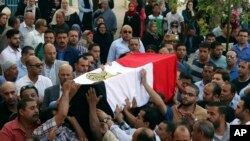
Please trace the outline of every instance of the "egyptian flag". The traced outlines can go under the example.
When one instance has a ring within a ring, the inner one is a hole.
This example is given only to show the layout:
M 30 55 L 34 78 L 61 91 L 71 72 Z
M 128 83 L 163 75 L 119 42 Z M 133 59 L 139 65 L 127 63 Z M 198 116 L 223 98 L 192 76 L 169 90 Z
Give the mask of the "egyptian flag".
M 147 72 L 147 79 L 148 83 L 152 86 L 154 90 L 164 95 L 166 102 L 172 100 L 174 93 L 176 83 L 177 61 L 176 55 L 149 54 L 146 53 L 142 54 L 131 54 L 124 57 L 116 61 L 112 62 L 112 65 L 106 65 L 104 72 L 100 69 L 95 70 L 85 74 L 75 79 L 74 81 L 82 85 L 76 96 L 72 99 L 69 114 L 76 116 L 76 117 L 86 132 L 88 132 L 89 128 L 88 122 L 88 104 L 86 100 L 86 96 L 87 90 L 91 87 L 95 88 L 97 92 L 97 95 L 103 95 L 103 97 L 99 103 L 98 103 L 97 107 L 103 110 L 109 114 L 113 116 L 113 113 L 115 110 L 116 105 L 123 106 L 125 105 L 125 99 L 127 98 L 131 101 L 135 97 L 137 102 L 137 106 L 140 107 L 144 105 L 148 102 L 149 97 L 145 89 L 141 83 L 140 71 L 143 67 Z

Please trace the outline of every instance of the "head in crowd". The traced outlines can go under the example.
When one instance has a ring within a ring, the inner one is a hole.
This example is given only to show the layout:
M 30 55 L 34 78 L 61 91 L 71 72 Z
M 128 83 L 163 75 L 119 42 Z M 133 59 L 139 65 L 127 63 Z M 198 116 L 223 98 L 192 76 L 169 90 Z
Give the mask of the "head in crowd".
M 16 63 L 14 63 L 10 61 L 6 60 L 7 61 L 4 61 L 1 65 L 2 72 L 5 79 L 6 80 L 8 81 L 15 82 L 18 74 L 18 71 Z
M 238 73 L 239 79 L 245 81 L 249 79 L 250 73 L 250 62 L 249 62 L 242 60 L 241 60 L 238 66 Z
M 101 0 L 101 6 L 100 4 L 101 9 L 106 10 L 108 7 L 109 9 L 108 0 Z
M 162 121 L 163 121 L 164 118 L 160 111 L 156 108 L 146 107 L 142 109 L 141 109 L 136 118 L 135 124 L 135 128 L 146 127 L 151 129 L 154 130 L 156 126 L 157 125 Z
M 55 14 L 56 14 L 56 25 L 63 25 L 65 22 L 65 12 L 64 14 L 63 10 L 59 10 L 61 9 L 57 10 Z
M 164 44 L 164 48 L 165 46 L 168 50 L 169 54 L 175 54 L 175 51 L 174 46 L 172 42 L 165 42 Z
M 158 16 L 160 13 L 160 9 L 159 4 L 155 3 L 157 4 L 154 4 L 152 9 L 153 13 L 154 16 Z
M 30 56 L 34 56 L 35 55 L 34 50 L 34 48 L 30 46 L 25 46 L 22 48 L 21 55 L 21 61 L 25 66 L 26 64 L 26 62 Z
M 43 33 L 48 29 L 47 22 L 45 19 L 38 19 L 35 23 L 35 28 L 39 33 Z
M 139 38 L 135 37 L 133 37 L 129 40 L 128 47 L 129 48 L 131 52 L 139 52 L 140 47 L 140 43 Z
M 212 123 L 206 120 L 199 120 L 195 122 L 193 126 L 192 137 L 192 141 L 203 141 L 207 140 L 209 141 L 213 141 L 215 130 Z
M 169 52 L 167 48 L 165 47 L 161 47 L 159 50 L 159 54 L 169 54 Z
M 14 16 L 11 16 L 8 20 L 8 25 L 14 29 L 18 30 L 20 26 L 20 19 Z
M 62 64 L 59 68 L 58 76 L 61 84 L 61 86 L 68 80 L 72 80 L 73 78 L 73 68 L 68 64 Z
M 80 39 L 82 35 L 81 28 L 78 24 L 73 24 L 71 28 L 71 30 L 74 30 L 78 32 L 79 38 Z
M 26 62 L 27 72 L 28 70 L 28 76 L 31 77 L 38 77 L 36 76 L 41 75 L 43 67 L 43 64 L 38 57 L 34 56 L 29 56 Z
M 105 23 L 105 21 L 103 17 L 101 16 L 99 16 L 96 20 L 96 25 L 98 25 L 102 23 Z
M 187 86 L 192 83 L 192 76 L 191 78 L 190 74 L 188 74 L 181 72 L 179 76 L 180 83 L 181 87 L 185 88 Z
M 1 26 L 5 26 L 7 22 L 8 18 L 7 14 L 3 13 L 0 13 L 0 24 Z
M 39 113 L 38 106 L 36 100 L 29 98 L 23 98 L 25 99 L 21 99 L 18 103 L 17 108 L 17 114 L 18 118 L 20 121 L 21 122 L 28 124 L 36 124 L 39 120 Z
M 229 50 L 226 54 L 226 60 L 228 69 L 232 69 L 232 68 L 236 67 L 237 62 L 238 58 L 237 52 L 233 51 L 234 50 Z
M 66 48 L 68 44 L 68 39 L 69 41 L 67 32 L 62 30 L 63 31 L 58 31 L 60 32 L 56 33 L 56 40 L 57 46 L 61 49 L 65 49 Z
M 186 47 L 187 46 L 183 43 L 177 43 L 175 47 L 175 51 L 177 56 L 178 61 L 183 61 L 187 54 Z
M 90 62 L 89 61 L 87 57 L 85 56 L 80 56 L 77 58 L 77 62 L 75 64 L 75 72 L 81 74 L 83 74 L 89 71 Z
M 87 43 L 93 43 L 93 32 L 89 30 L 85 30 L 84 32 L 86 40 L 87 40 Z
M 70 30 L 68 33 L 69 40 L 69 44 L 75 46 L 78 44 L 79 40 L 79 35 L 78 31 L 74 30 Z
M 35 20 L 34 16 L 32 12 L 26 12 L 24 15 L 24 20 L 25 24 L 29 27 L 32 27 L 33 25 Z
M 95 62 L 99 61 L 100 59 L 100 46 L 98 44 L 94 43 L 95 44 L 90 44 L 88 48 L 88 52 L 93 55 Z
M 26 85 L 22 87 L 21 86 L 20 93 L 20 98 L 23 99 L 28 98 L 33 99 L 38 102 L 39 102 L 39 97 L 37 88 L 33 85 L 31 84 L 27 85 Z
M 177 126 L 174 131 L 172 135 L 172 141 L 181 141 L 179 140 L 187 141 L 191 141 L 191 134 L 189 130 L 186 126 L 182 125 L 177 125 Z
M 216 37 L 213 32 L 209 32 L 209 34 L 208 32 L 205 38 L 205 41 L 209 43 L 212 43 L 216 41 Z
M 157 30 L 158 26 L 157 28 L 157 23 L 153 21 L 150 21 L 148 24 L 148 31 L 152 34 L 157 34 Z
M 11 46 L 13 48 L 19 48 L 20 38 L 19 30 L 13 29 L 11 29 L 6 32 L 6 36 L 8 41 L 9 46 Z
M 236 88 L 234 84 L 229 81 L 228 81 L 224 82 L 224 83 L 221 88 L 222 89 L 220 97 L 220 101 L 225 103 L 229 106 L 233 99 L 237 91 L 236 92 Z
M 228 19 L 224 20 L 222 20 L 221 25 L 222 32 L 224 36 L 230 35 L 231 30 L 232 28 L 231 24 L 228 24 Z M 229 27 L 229 32 L 228 29 L 228 25 Z
M 241 123 L 239 124 L 244 124 L 249 121 L 250 115 L 250 97 L 248 96 L 243 96 L 239 102 L 235 110 L 235 117 L 239 119 Z
M 209 58 L 210 44 L 206 42 L 202 42 L 204 43 L 200 43 L 199 48 L 199 61 L 202 62 L 207 62 Z
M 171 30 L 172 34 L 174 34 L 178 33 L 178 21 L 175 20 L 171 22 L 170 25 Z
M 50 43 L 48 43 L 44 45 L 44 49 L 43 53 L 45 64 L 49 66 L 53 65 L 56 59 L 56 55 L 57 55 L 56 49 L 54 45 Z
M 1 91 L 0 90 L 0 95 L 3 99 L 8 108 L 12 108 L 12 109 L 14 108 L 15 109 L 17 105 L 18 101 L 17 90 L 15 84 L 12 82 L 7 81 L 1 85 L 0 89 Z
M 249 31 L 245 29 L 241 29 L 238 33 L 238 41 L 239 45 L 246 45 L 244 44 L 248 43 Z
M 93 70 L 95 62 L 94 57 L 91 53 L 84 53 L 83 56 L 87 57 L 89 61 L 89 71 Z
M 222 55 L 224 46 L 223 48 L 223 46 L 220 42 L 216 41 L 212 43 L 211 44 L 210 49 L 211 47 L 210 52 L 210 57 L 212 57 L 212 59 L 219 59 Z
M 134 133 L 132 137 L 132 141 L 156 141 L 156 138 L 154 133 L 151 129 L 143 127 L 139 128 L 134 132 Z
M 230 77 L 229 73 L 221 68 L 218 69 L 216 69 L 214 73 L 212 78 L 212 82 L 215 82 L 220 85 L 220 87 L 225 83 L 223 82 L 230 81 Z
M 44 42 L 45 44 L 48 43 L 54 44 L 55 42 L 55 32 L 52 30 L 49 29 L 45 31 L 44 36 Z
M 212 81 L 213 75 L 216 68 L 217 67 L 213 64 L 208 62 L 208 63 L 205 64 L 203 68 L 202 75 L 203 79 L 203 83 L 206 84 Z
M 103 23 L 101 23 L 97 25 L 97 33 L 101 34 L 105 34 L 107 32 L 106 27 L 107 26 Z
M 131 26 L 129 25 L 124 25 L 121 29 L 121 36 L 124 41 L 128 42 L 132 37 L 132 31 L 133 33 Z
M 184 106 L 190 106 L 195 105 L 198 99 L 199 89 L 197 86 L 191 83 L 192 84 L 187 85 L 184 89 L 184 92 L 182 92 L 181 101 L 183 103 L 180 103 Z
M 146 52 L 149 53 L 157 53 L 157 47 L 153 44 L 149 44 L 146 48 Z
M 28 0 L 27 6 L 31 7 L 34 6 L 35 6 L 36 1 L 34 0 Z
M 203 101 L 205 101 L 207 103 L 221 100 L 219 99 L 221 95 L 221 88 L 217 83 L 213 82 L 209 83 L 204 86 L 203 92 L 204 90 Z
M 226 120 L 227 110 L 227 108 L 225 104 L 221 102 L 209 102 L 211 103 L 207 103 L 206 107 L 207 113 L 207 120 L 211 122 L 213 125 L 215 129 L 217 129 L 224 124 L 225 124 Z
M 176 127 L 174 123 L 169 121 L 162 121 L 157 127 L 155 131 L 158 136 L 160 137 L 161 141 L 165 141 L 172 140 L 172 135 Z

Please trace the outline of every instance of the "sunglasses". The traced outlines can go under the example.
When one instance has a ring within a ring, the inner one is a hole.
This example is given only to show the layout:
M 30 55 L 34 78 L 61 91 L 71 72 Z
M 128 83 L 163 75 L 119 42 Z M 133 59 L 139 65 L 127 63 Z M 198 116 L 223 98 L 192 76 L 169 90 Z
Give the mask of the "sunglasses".
M 123 33 L 127 33 L 131 34 L 132 32 L 133 31 L 129 31 L 125 30 L 124 32 L 123 30 Z
M 226 55 L 226 58 L 230 59 L 234 59 L 236 57 L 233 55 Z
M 28 65 L 31 66 L 35 66 L 37 68 L 43 67 L 43 64 L 41 63 L 40 63 L 33 65 Z
M 21 94 L 24 90 L 31 89 L 35 89 L 35 91 L 37 91 L 36 87 L 34 85 L 30 84 L 28 85 L 24 85 L 26 86 L 21 87 L 20 92 Z

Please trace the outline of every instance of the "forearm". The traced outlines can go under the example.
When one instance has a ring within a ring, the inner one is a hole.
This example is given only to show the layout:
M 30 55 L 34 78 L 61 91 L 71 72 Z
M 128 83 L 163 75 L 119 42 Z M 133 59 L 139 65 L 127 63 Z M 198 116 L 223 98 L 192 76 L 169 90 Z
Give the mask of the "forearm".
M 73 127 L 74 128 L 78 138 L 80 141 L 83 139 L 87 139 L 87 137 L 84 131 L 80 125 L 79 124 L 77 120 L 75 121 L 70 122 Z
M 101 141 L 102 139 L 102 135 L 100 131 L 100 122 L 97 116 L 96 110 L 97 110 L 95 105 L 91 106 L 90 104 L 89 111 L 89 117 L 90 129 L 92 133 L 94 138 L 95 138 L 96 141 Z
M 69 92 L 67 91 L 65 92 L 63 92 L 63 94 L 61 98 L 59 103 L 57 115 L 56 113 L 55 118 L 57 126 L 60 126 L 63 122 L 66 117 L 67 117 L 69 105 L 70 98 L 69 96 Z
M 124 113 L 126 117 L 127 121 L 129 124 L 130 125 L 134 126 L 135 125 L 136 117 L 130 113 L 127 109 L 124 109 Z

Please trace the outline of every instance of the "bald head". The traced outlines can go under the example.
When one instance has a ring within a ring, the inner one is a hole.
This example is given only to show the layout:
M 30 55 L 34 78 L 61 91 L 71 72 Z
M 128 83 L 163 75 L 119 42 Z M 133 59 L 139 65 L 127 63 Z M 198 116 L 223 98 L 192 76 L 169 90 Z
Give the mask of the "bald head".
M 190 132 L 187 127 L 183 125 L 178 125 L 180 126 L 177 126 L 173 134 L 173 141 L 181 140 L 190 141 L 191 141 L 191 136 Z
M 132 137 L 132 141 L 156 141 L 156 138 L 154 133 L 151 129 L 143 127 L 142 128 L 138 128 L 134 133 Z
M 14 83 L 12 82 L 6 81 L 8 82 L 3 83 L 1 87 L 0 88 L 1 91 L 0 92 L 3 99 L 9 107 L 10 106 L 16 106 L 17 102 L 17 90 Z
M 65 81 L 66 82 L 68 80 L 72 80 L 73 78 L 73 68 L 68 64 L 64 64 L 60 66 L 59 69 L 58 75 L 60 80 L 61 85 L 63 85 Z
M 26 12 L 24 15 L 24 20 L 26 25 L 30 27 L 33 25 L 34 21 L 34 16 L 32 12 Z
M 44 58 L 46 65 L 50 66 L 53 65 L 56 59 L 56 53 L 57 55 L 56 50 L 56 49 L 54 45 L 50 43 L 47 43 L 44 47 L 44 53 L 43 51 Z
M 129 42 L 129 41 L 132 37 L 132 31 L 133 33 L 131 26 L 129 25 L 124 25 L 121 30 L 121 37 L 122 37 L 124 41 Z

